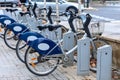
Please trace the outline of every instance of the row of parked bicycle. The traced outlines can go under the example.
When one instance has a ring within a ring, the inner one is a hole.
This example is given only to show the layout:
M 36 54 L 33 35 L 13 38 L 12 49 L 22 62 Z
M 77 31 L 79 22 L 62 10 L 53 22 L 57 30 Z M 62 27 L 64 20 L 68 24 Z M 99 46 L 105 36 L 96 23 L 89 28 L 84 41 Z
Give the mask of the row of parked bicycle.
M 90 15 L 91 14 L 81 15 L 77 14 L 69 10 L 70 11 L 65 12 L 60 14 L 60 16 L 65 16 L 69 19 L 67 20 L 70 27 L 70 29 L 65 27 L 64 24 L 61 24 L 57 22 L 57 24 L 56 25 L 51 15 L 52 13 L 52 9 L 50 6 L 47 10 L 46 8 L 40 9 L 38 10 L 45 10 L 47 13 L 47 18 L 42 18 L 38 16 L 37 17 L 36 10 L 37 6 L 36 4 L 33 6 L 28 6 L 28 11 L 23 13 L 24 12 L 19 12 L 18 14 L 18 9 L 4 9 L 8 12 L 7 13 L 15 14 L 13 15 L 17 18 L 15 19 L 11 18 L 11 16 L 4 15 L 0 15 L 1 30 L 5 31 L 3 32 L 5 33 L 1 33 L 1 38 L 3 38 L 6 45 L 10 48 L 16 51 L 17 58 L 25 64 L 28 70 L 34 74 L 41 76 L 47 75 L 53 72 L 61 63 L 69 61 L 69 59 L 68 54 L 72 52 L 74 57 L 74 61 L 77 62 L 77 54 L 75 54 L 76 51 L 78 46 L 77 45 L 77 40 L 81 38 L 88 38 L 90 39 L 91 47 L 90 45 L 91 54 L 90 58 L 91 60 L 90 69 L 93 70 L 93 66 L 94 68 L 97 67 L 92 65 L 96 63 L 93 62 L 92 64 L 92 60 L 96 60 L 97 49 L 100 45 L 101 46 L 108 44 L 103 40 L 98 37 L 93 37 L 88 27 L 90 23 L 92 18 Z M 64 45 L 63 38 L 64 34 L 69 33 L 67 32 L 71 32 L 74 36 L 74 46 L 72 49 L 68 50 L 64 49 Z

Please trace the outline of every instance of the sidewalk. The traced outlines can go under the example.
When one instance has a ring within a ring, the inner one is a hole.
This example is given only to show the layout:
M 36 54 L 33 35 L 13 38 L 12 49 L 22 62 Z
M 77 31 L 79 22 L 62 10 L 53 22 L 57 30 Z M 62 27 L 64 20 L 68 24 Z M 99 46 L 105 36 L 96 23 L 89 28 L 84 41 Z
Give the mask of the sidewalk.
M 104 31 L 102 35 L 104 37 L 116 40 L 120 41 L 120 21 L 112 21 L 110 22 L 106 22 L 105 25 Z
M 21 62 L 19 60 L 16 55 L 15 51 L 8 48 L 5 44 L 3 40 L 3 39 L 0 38 L 0 52 L 1 50 L 0 55 L 0 80 L 96 80 L 96 75 L 91 72 L 90 71 L 90 76 L 77 76 L 76 64 L 75 66 L 68 67 L 66 68 L 62 67 L 62 65 L 59 66 L 54 72 L 47 76 L 37 76 L 28 71 L 25 65 Z

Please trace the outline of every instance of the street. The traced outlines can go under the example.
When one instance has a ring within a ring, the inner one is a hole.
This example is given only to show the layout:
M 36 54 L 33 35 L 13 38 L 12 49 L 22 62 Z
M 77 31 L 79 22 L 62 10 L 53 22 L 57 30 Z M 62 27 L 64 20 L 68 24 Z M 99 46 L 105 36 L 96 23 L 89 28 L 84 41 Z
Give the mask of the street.
M 86 13 L 90 13 L 92 15 L 94 15 L 92 16 L 103 20 L 109 21 L 114 20 L 120 20 L 120 6 L 99 6 L 101 7 L 96 7 L 95 6 L 96 10 L 86 11 L 83 12 Z

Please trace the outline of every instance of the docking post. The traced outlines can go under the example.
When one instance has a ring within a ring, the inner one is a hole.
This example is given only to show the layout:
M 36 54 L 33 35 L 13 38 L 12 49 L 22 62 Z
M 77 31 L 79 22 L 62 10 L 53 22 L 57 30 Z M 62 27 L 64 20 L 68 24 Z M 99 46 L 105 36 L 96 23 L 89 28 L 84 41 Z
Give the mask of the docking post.
M 77 75 L 84 75 L 82 76 L 87 75 L 89 75 L 89 71 L 90 59 L 90 42 L 89 38 L 83 38 L 79 40 L 78 41 L 78 47 L 77 51 L 78 49 L 77 54 L 78 54 L 77 59 Z
M 112 47 L 110 45 L 107 45 L 103 46 L 99 48 L 98 47 L 97 56 L 97 80 L 111 80 L 112 79 L 111 75 L 112 77 L 111 72 L 112 74 Z

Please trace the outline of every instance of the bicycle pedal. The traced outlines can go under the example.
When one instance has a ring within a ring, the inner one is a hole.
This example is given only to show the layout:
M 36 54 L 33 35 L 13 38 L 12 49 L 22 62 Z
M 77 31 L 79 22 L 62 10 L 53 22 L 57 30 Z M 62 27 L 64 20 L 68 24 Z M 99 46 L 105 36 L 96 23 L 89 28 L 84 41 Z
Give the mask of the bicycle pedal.
M 36 51 L 35 49 L 31 49 L 30 52 L 31 53 L 37 52 Z
M 63 64 L 62 67 L 67 68 L 67 65 Z

